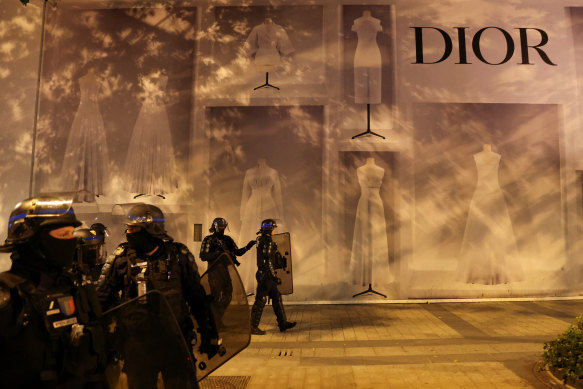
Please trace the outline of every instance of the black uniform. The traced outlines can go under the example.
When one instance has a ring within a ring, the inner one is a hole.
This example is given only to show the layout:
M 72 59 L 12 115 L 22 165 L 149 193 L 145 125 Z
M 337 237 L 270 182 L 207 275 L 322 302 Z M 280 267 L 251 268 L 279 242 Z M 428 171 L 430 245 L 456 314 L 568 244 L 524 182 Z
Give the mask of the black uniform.
M 241 264 L 236 260 L 236 256 L 242 256 L 252 247 L 255 241 L 251 242 L 245 247 L 239 249 L 231 237 L 221 232 L 215 232 L 211 235 L 209 235 L 204 238 L 201 246 L 200 255 L 201 260 L 208 262 L 209 270 L 212 266 L 212 271 L 208 273 L 211 292 L 216 302 L 216 316 L 218 321 L 222 318 L 232 299 L 233 288 L 228 268 L 229 262 L 225 257 L 219 258 L 221 254 L 225 253 L 229 254 L 230 258 L 237 266 Z
M 0 383 L 3 388 L 107 388 L 104 372 L 106 362 L 103 330 L 97 321 L 101 313 L 96 294 L 91 285 L 80 286 L 77 275 L 65 272 L 58 268 L 46 265 L 44 258 L 40 258 L 37 252 L 23 248 L 12 254 L 13 266 L 8 272 L 0 273 Z
M 119 246 L 112 257 L 107 260 L 100 279 L 98 293 L 105 310 L 126 300 L 140 296 L 151 290 L 157 290 L 164 295 L 176 318 L 188 343 L 194 338 L 194 328 L 190 314 L 196 319 L 202 342 L 201 347 L 211 351 L 215 345 L 210 343 L 219 339 L 211 314 L 206 294 L 200 283 L 200 278 L 194 258 L 185 245 L 179 243 L 160 241 L 158 248 L 151 256 L 139 253 L 124 243 Z M 141 388 L 156 387 L 158 372 L 162 371 L 166 387 L 172 387 L 171 380 L 175 373 L 171 366 L 148 366 L 149 361 L 144 361 L 143 354 L 164 352 L 164 346 L 148 339 L 148 333 L 156 333 L 156 318 L 148 319 L 147 307 L 142 314 L 127 320 L 142 320 L 143 326 L 132 323 L 131 327 L 139 330 L 126 334 L 124 342 L 124 370 L 127 374 L 130 387 Z M 191 384 L 196 388 L 196 381 Z
M 281 293 L 278 291 L 277 286 L 280 281 L 276 276 L 275 269 L 284 267 L 283 259 L 277 249 L 277 245 L 272 240 L 271 235 L 267 234 L 261 234 L 258 239 L 257 250 L 257 269 L 256 278 L 258 282 L 255 301 L 252 308 L 251 319 L 251 323 L 252 329 L 258 330 L 258 328 L 263 310 L 267 302 L 267 296 L 271 299 L 274 312 L 276 314 L 278 325 L 281 331 L 291 328 L 296 324 L 288 322 L 286 316 L 282 301 Z

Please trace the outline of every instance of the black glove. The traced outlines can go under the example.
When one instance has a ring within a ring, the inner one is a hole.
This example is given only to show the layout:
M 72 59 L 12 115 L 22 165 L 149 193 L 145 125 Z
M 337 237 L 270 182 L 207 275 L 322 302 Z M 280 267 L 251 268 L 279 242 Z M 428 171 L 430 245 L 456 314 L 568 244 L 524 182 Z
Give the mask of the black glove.
M 212 339 L 214 340 L 203 342 L 199 348 L 199 352 L 207 354 L 209 360 L 217 354 L 221 349 L 220 340 L 216 339 Z
M 256 243 L 256 241 L 254 240 L 250 241 L 246 246 L 246 250 L 250 250 Z

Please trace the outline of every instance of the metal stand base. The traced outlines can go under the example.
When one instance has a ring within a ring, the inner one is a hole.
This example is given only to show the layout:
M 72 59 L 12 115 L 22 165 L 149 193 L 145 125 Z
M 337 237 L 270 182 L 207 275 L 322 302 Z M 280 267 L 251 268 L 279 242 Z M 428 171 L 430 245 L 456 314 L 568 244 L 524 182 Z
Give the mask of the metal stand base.
M 354 136 L 352 136 L 352 140 L 361 136 L 372 135 L 377 136 L 383 139 L 387 139 L 385 137 L 381 135 L 370 130 L 370 104 L 367 104 L 367 130 Z
M 280 90 L 280 88 L 273 85 L 269 84 L 268 79 L 268 72 L 266 72 L 266 82 L 263 84 L 254 88 L 253 90 L 256 90 L 262 88 L 273 88 L 279 90 Z
M 138 198 L 142 196 L 146 196 L 146 194 L 140 193 L 142 194 L 138 194 L 133 197 L 133 199 L 134 199 Z M 166 199 L 165 196 L 164 196 L 160 194 L 155 195 L 163 199 Z
M 369 284 L 368 289 L 362 292 L 356 294 L 352 296 L 354 298 L 358 296 L 363 295 L 367 293 L 371 293 L 379 295 L 385 298 L 387 298 L 387 296 L 383 294 L 372 289 L 371 284 Z

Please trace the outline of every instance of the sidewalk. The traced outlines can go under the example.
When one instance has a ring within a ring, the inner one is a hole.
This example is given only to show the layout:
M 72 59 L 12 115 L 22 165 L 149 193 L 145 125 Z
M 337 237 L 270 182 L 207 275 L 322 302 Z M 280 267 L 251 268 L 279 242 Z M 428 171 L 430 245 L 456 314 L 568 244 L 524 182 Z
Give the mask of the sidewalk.
M 267 306 L 260 327 L 268 332 L 265 336 L 253 336 L 249 347 L 203 381 L 203 388 L 245 388 L 249 389 L 294 388 L 454 388 L 544 388 L 548 387 L 533 370 L 543 351 L 544 342 L 553 339 L 573 322 L 576 316 L 583 313 L 583 300 L 553 300 L 555 301 L 406 304 L 328 305 L 290 305 L 286 307 L 289 320 L 299 322 L 297 327 L 283 334 L 278 331 L 272 310 Z

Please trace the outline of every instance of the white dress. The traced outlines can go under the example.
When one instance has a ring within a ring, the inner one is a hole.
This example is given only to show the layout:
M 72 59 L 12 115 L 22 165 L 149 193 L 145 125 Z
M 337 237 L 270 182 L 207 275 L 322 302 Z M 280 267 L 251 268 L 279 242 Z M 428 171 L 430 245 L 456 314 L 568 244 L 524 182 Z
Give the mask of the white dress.
M 141 83 L 145 93 L 145 100 L 139 113 L 132 133 L 125 164 L 125 189 L 129 192 L 140 194 L 161 195 L 174 192 L 177 188 L 177 176 L 174 152 L 166 107 L 164 101 L 166 96 L 164 91 L 167 81 L 167 76 L 142 77 Z
M 80 192 L 77 199 L 89 201 L 93 200 L 95 195 L 104 195 L 104 184 L 106 180 L 108 169 L 108 151 L 104 123 L 99 109 L 98 96 L 100 85 L 96 77 L 91 73 L 79 78 L 80 94 L 80 102 L 71 127 L 65 151 L 61 173 L 63 190 L 67 191 Z
M 279 64 L 281 56 L 286 56 L 293 52 L 294 48 L 285 30 L 280 26 L 274 23 L 264 23 L 254 27 L 248 37 L 244 47 L 246 54 L 250 57 L 255 55 L 255 65 L 263 67 L 267 70 L 268 68 Z
M 500 155 L 489 151 L 484 151 L 474 155 L 478 173 L 478 181 L 470 205 L 467 221 L 460 252 L 460 261 L 458 267 L 458 280 L 462 282 L 482 284 L 498 284 L 523 280 L 524 277 L 522 267 L 518 261 L 518 251 L 511 221 L 503 194 L 499 185 L 498 174 Z
M 283 207 L 280 181 L 278 172 L 273 168 L 266 166 L 250 168 L 246 171 L 243 186 L 240 214 L 242 222 L 239 239 L 239 247 L 243 247 L 251 240 L 255 240 L 262 221 L 269 218 L 276 219 L 279 231 L 286 231 L 283 222 Z M 257 268 L 255 255 L 255 250 L 251 250 L 245 255 L 238 269 L 247 292 L 254 293 L 256 284 L 255 275 Z
M 357 207 L 351 256 L 350 261 L 350 272 L 352 276 L 352 283 L 364 286 L 379 284 L 389 284 L 393 279 L 389 266 L 389 261 L 386 224 L 383 204 L 380 195 L 380 190 L 384 174 L 384 168 L 368 163 L 357 169 L 357 175 L 361 190 L 361 195 Z
M 377 43 L 376 38 L 378 32 L 382 31 L 380 20 L 369 16 L 363 16 L 356 19 L 351 30 L 357 33 L 358 41 L 354 59 L 355 103 L 381 104 L 381 69 L 382 63 L 380 50 Z

